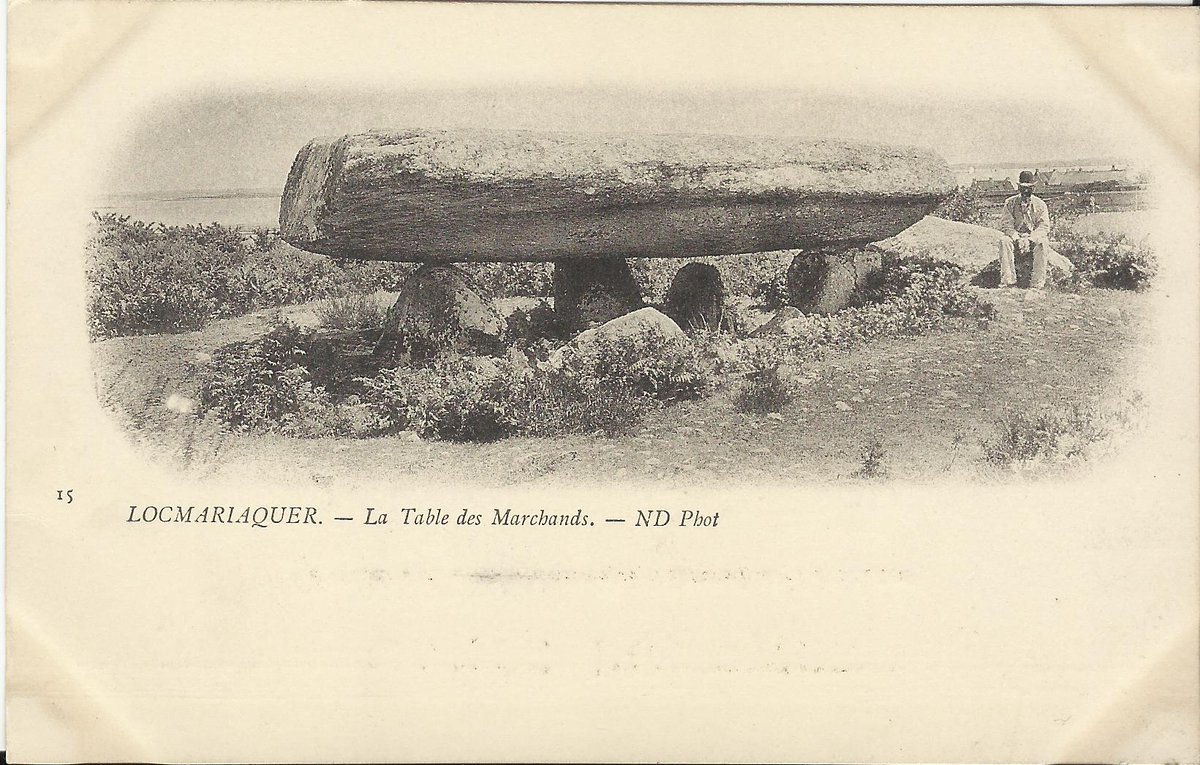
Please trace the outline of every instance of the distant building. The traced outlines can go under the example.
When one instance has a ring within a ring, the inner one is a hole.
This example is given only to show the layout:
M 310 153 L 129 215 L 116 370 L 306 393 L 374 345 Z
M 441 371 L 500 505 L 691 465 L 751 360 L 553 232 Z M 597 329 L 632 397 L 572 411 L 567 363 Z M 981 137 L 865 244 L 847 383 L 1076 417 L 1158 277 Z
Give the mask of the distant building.
M 1015 192 L 1015 187 L 1010 179 L 977 179 L 973 181 L 970 188 L 971 192 L 977 195 L 984 196 L 1010 195 Z
M 1134 185 L 1136 181 L 1132 174 L 1126 169 L 1114 168 L 1107 170 L 1084 170 L 1064 171 L 1058 174 L 1057 181 L 1064 189 L 1082 185 L 1109 182 L 1122 186 Z
M 1034 192 L 1048 192 L 1049 187 L 1059 185 L 1058 175 L 1058 171 L 1054 170 L 1048 170 L 1036 169 L 1034 172 Z

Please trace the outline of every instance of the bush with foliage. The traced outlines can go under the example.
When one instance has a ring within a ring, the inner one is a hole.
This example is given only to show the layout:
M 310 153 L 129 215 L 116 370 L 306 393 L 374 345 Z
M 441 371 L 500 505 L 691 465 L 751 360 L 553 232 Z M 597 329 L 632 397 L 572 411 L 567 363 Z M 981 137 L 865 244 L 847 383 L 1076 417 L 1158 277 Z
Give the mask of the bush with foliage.
M 554 364 L 562 374 L 580 378 L 593 379 L 615 387 L 626 386 L 659 399 L 672 400 L 697 398 L 712 385 L 708 367 L 703 361 L 695 345 L 687 337 L 673 336 L 669 337 L 646 330 L 634 335 L 615 337 L 601 335 L 582 346 L 574 344 L 566 346 Z
M 897 259 L 885 255 L 882 270 L 861 289 L 850 307 L 832 314 L 803 314 L 783 324 L 782 334 L 743 339 L 733 339 L 710 334 L 699 334 L 693 340 L 715 373 L 738 372 L 753 373 L 772 366 L 795 366 L 821 353 L 828 347 L 846 348 L 880 338 L 920 335 L 955 322 L 986 322 L 995 316 L 995 307 L 981 300 L 975 290 L 961 283 L 961 270 L 957 265 L 943 261 Z
M 1020 412 L 1012 413 L 997 421 L 996 436 L 982 442 L 982 460 L 985 465 L 1033 477 L 1065 473 L 1097 458 L 1114 452 L 1122 439 L 1142 426 L 1146 408 L 1141 396 L 1135 392 L 1102 404 L 1083 405 L 1078 404 L 1028 413 Z
M 314 338 L 314 331 L 283 323 L 261 338 L 224 347 L 214 353 L 200 389 L 200 406 L 206 410 L 212 410 L 225 422 L 239 430 L 271 430 L 284 428 L 289 421 L 328 404 L 328 397 L 322 389 L 313 385 L 310 373 L 304 362 Z
M 202 384 L 200 407 L 239 430 L 272 431 L 298 436 L 346 435 L 364 437 L 414 431 L 427 438 L 457 441 L 490 441 L 518 434 L 541 435 L 600 432 L 612 435 L 636 424 L 651 409 L 667 401 L 701 395 L 711 382 L 697 351 L 685 340 L 648 334 L 629 338 L 599 338 L 582 349 L 568 345 L 553 363 L 532 364 L 520 351 L 502 359 L 464 356 L 448 351 L 418 362 L 353 371 L 316 332 L 283 323 L 258 340 L 230 345 L 215 353 Z M 374 357 L 375 364 L 386 363 L 386 358 Z
M 734 397 L 734 405 L 737 410 L 744 413 L 763 414 L 778 412 L 792 400 L 793 392 L 782 377 L 779 365 L 758 369 L 750 373 Z
M 977 225 L 987 225 L 988 215 L 985 203 L 970 188 L 960 187 L 940 204 L 932 215 L 945 219 Z
M 427 367 L 398 367 L 379 371 L 374 377 L 358 379 L 363 389 L 362 400 L 376 412 L 381 423 L 380 436 L 410 429 L 429 439 L 485 442 L 515 435 L 541 436 L 599 432 L 611 435 L 634 426 L 655 402 L 627 385 L 577 375 L 573 369 L 534 368 L 514 360 L 497 360 L 488 369 L 469 364 L 461 357 L 442 357 Z
M 1068 229 L 1056 230 L 1054 235 L 1055 247 L 1075 265 L 1077 279 L 1084 284 L 1101 288 L 1135 290 L 1143 290 L 1149 287 L 1158 270 L 1158 262 L 1154 251 L 1146 241 L 1136 241 L 1124 233 L 1113 233 L 1101 232 L 1089 234 L 1081 233 Z
M 337 329 L 373 329 L 382 327 L 387 310 L 378 294 L 351 293 L 332 297 L 319 302 L 315 307 L 315 313 L 322 326 Z
M 264 234 L 247 240 L 236 229 L 217 224 L 178 226 L 148 224 L 123 216 L 94 214 L 96 229 L 86 255 L 89 331 L 93 339 L 198 329 L 210 321 L 268 307 L 286 305 L 339 294 L 395 288 L 411 268 L 404 265 L 340 261 L 301 252 Z
M 363 401 L 376 408 L 390 431 L 415 430 L 425 437 L 457 441 L 489 441 L 513 435 L 552 435 L 599 432 L 611 435 L 635 425 L 659 401 L 698 395 L 709 383 L 696 354 L 675 341 L 660 342 L 652 359 L 640 358 L 646 344 L 622 339 L 614 342 L 600 340 L 583 350 L 568 346 L 554 362 L 531 365 L 523 356 L 472 362 L 460 356 L 441 356 L 425 367 L 402 366 L 382 371 L 372 378 L 360 378 Z
M 862 447 L 860 451 L 860 466 L 851 474 L 852 478 L 864 480 L 882 480 L 889 477 L 890 471 L 887 465 L 887 453 L 880 439 L 875 439 Z
M 862 287 L 851 307 L 829 315 L 808 314 L 789 322 L 787 336 L 793 349 L 812 349 L 827 345 L 844 347 L 879 338 L 922 334 L 943 325 L 948 319 L 988 319 L 995 313 L 992 306 L 979 300 L 977 293 L 961 283 L 962 271 L 958 265 L 944 261 L 921 259 L 903 259 L 885 256 L 881 270 Z
M 548 303 L 540 302 L 531 308 L 518 308 L 506 316 L 505 338 L 512 344 L 527 348 L 538 345 L 545 340 L 564 340 L 569 333 L 558 315 Z
M 541 370 L 527 376 L 511 390 L 511 402 L 519 424 L 518 433 L 530 436 L 546 436 L 599 433 L 608 436 L 615 436 L 635 428 L 648 412 L 660 404 L 631 385 L 619 382 L 603 381 L 561 370 Z
M 776 310 L 788 304 L 790 295 L 788 287 L 787 270 L 783 269 L 755 285 L 750 295 L 755 299 L 759 306 L 768 310 Z

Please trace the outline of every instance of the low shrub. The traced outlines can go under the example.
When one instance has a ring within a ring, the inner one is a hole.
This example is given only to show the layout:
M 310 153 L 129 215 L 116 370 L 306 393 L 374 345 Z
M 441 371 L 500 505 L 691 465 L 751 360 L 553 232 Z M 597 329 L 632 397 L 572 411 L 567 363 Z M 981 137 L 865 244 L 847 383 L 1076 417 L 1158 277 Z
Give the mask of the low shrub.
M 854 296 L 853 305 L 894 302 L 902 302 L 916 306 L 927 312 L 952 316 L 968 316 L 976 309 L 978 302 L 977 294 L 962 286 L 964 273 L 962 267 L 952 262 L 930 258 L 902 258 L 887 253 L 882 259 L 880 270 L 867 279 Z
M 637 424 L 649 410 L 671 400 L 698 396 L 710 386 L 709 376 L 698 355 L 686 341 L 651 336 L 598 340 L 584 348 L 567 347 L 554 363 L 531 364 L 519 351 L 499 359 L 444 353 L 379 370 L 380 357 L 367 355 L 377 366 L 365 370 L 338 356 L 337 349 L 314 331 L 284 323 L 257 340 L 229 345 L 214 354 L 201 387 L 200 408 L 239 430 L 272 431 L 300 437 L 335 435 L 366 437 L 414 431 L 429 439 L 486 442 L 514 435 L 556 435 L 570 433 L 619 433 Z
M 985 203 L 970 188 L 959 188 L 942 202 L 932 215 L 945 219 L 977 225 L 987 225 L 989 217 Z
M 511 389 L 511 401 L 519 432 L 524 435 L 537 436 L 598 433 L 608 436 L 619 435 L 637 426 L 647 413 L 657 405 L 654 399 L 625 382 L 603 381 L 561 370 L 548 370 L 529 375 Z
M 272 250 L 280 241 L 278 234 L 273 230 L 263 227 L 257 227 L 250 233 L 251 245 L 254 250 L 265 252 Z
M 960 319 L 986 320 L 994 316 L 994 307 L 978 298 L 977 292 L 961 283 L 962 269 L 953 263 L 927 259 L 901 259 L 885 255 L 881 269 L 859 291 L 850 307 L 829 315 L 807 314 L 789 322 L 785 336 L 789 345 L 796 351 L 809 351 L 824 346 L 846 347 L 878 338 L 922 334 L 942 326 L 947 320 Z
M 1012 413 L 998 420 L 995 437 L 981 441 L 982 461 L 988 466 L 1033 476 L 1061 473 L 1078 467 L 1086 461 L 1112 452 L 1121 438 L 1141 426 L 1146 408 L 1140 396 L 1136 393 L 1103 405 L 1087 405 L 1077 404 L 1030 413 Z
M 420 420 L 415 429 L 424 437 L 453 441 L 491 442 L 513 434 L 518 430 L 509 392 L 514 379 L 500 370 L 490 374 L 467 367 L 459 358 L 443 362 L 423 376 L 425 384 L 417 389 L 417 401 L 420 406 Z
M 742 413 L 764 414 L 780 412 L 784 406 L 790 402 L 793 396 L 791 389 L 782 378 L 779 366 L 771 366 L 751 373 L 735 395 L 734 400 L 735 408 Z
M 865 480 L 884 480 L 891 474 L 887 464 L 887 456 L 885 448 L 880 440 L 876 439 L 863 446 L 860 452 L 860 466 L 850 476 L 854 478 Z
M 959 266 L 942 261 L 900 260 L 885 257 L 882 270 L 857 293 L 853 306 L 831 314 L 801 314 L 784 324 L 781 333 L 750 338 L 732 339 L 712 334 L 698 334 L 694 339 L 701 356 L 714 373 L 753 373 L 773 366 L 786 367 L 800 365 L 830 348 L 847 348 L 881 338 L 919 335 L 956 322 L 976 322 L 982 327 L 995 316 L 995 306 L 979 299 L 977 290 L 961 284 Z
M 374 329 L 382 327 L 387 311 L 378 293 L 364 294 L 359 293 L 336 296 L 319 302 L 314 310 L 322 326 L 339 329 Z
M 1123 233 L 1100 232 L 1089 234 L 1064 229 L 1055 232 L 1055 247 L 1075 265 L 1077 279 L 1089 286 L 1112 289 L 1143 290 L 1148 288 L 1158 271 L 1158 260 L 1151 246 L 1145 241 L 1137 241 Z
M 197 329 L 215 319 L 239 315 L 254 310 L 354 292 L 396 288 L 411 269 L 407 264 L 342 262 L 303 252 L 274 239 L 268 231 L 246 238 L 234 228 L 218 225 L 167 226 L 132 220 L 127 216 L 94 214 L 95 232 L 86 252 L 85 267 L 88 284 L 88 328 L 92 339 Z
M 709 369 L 695 345 L 685 337 L 666 337 L 648 330 L 629 337 L 598 336 L 584 346 L 569 345 L 564 348 L 556 364 L 560 373 L 578 378 L 592 379 L 615 388 L 627 387 L 663 400 L 671 400 L 697 398 L 709 389 L 712 382 Z
M 217 350 L 213 355 L 200 389 L 200 407 L 215 412 L 223 421 L 239 430 L 285 430 L 290 422 L 328 407 L 329 399 L 323 388 L 314 386 L 304 362 L 314 338 L 314 331 L 282 323 L 263 337 L 252 341 L 236 343 Z

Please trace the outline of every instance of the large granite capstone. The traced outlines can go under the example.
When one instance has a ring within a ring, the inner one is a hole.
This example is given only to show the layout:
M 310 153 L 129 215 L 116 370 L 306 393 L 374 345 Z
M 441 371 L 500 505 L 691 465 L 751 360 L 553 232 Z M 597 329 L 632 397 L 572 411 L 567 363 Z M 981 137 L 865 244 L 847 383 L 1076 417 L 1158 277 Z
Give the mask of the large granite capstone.
M 281 237 L 296 247 L 334 257 L 436 263 L 463 261 L 530 261 L 614 257 L 693 257 L 799 248 L 846 249 L 889 237 L 917 222 L 955 188 L 954 177 L 943 159 L 924 149 L 773 137 L 700 135 L 612 135 L 519 131 L 453 130 L 399 130 L 311 140 L 297 155 L 285 186 L 280 215 Z

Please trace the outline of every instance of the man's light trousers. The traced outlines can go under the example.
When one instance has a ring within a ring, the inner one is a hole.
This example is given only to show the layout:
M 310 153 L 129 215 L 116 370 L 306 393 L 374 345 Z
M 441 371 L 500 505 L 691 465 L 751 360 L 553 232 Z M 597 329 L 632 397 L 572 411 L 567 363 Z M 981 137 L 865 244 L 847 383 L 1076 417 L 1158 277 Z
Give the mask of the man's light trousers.
M 1040 289 L 1044 287 L 1047 275 L 1047 243 L 1043 240 L 1035 239 L 1020 240 L 1019 246 L 1023 249 L 1032 249 L 1033 262 L 1030 283 L 1031 288 Z M 1012 286 L 1016 284 L 1014 243 L 1012 239 L 1006 236 L 1000 240 L 1000 286 Z

